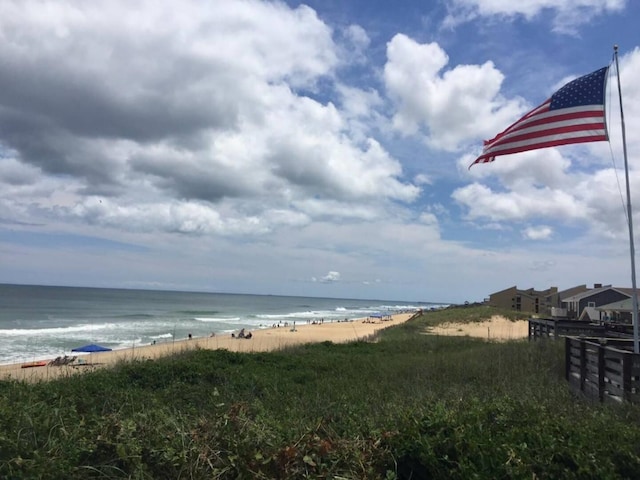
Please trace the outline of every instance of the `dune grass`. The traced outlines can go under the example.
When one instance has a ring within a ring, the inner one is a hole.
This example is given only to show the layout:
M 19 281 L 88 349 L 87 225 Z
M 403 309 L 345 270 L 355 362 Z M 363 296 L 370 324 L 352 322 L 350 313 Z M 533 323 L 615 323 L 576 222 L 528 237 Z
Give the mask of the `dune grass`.
M 39 384 L 0 381 L 0 478 L 84 479 L 91 478 L 174 479 L 251 478 L 415 479 L 420 478 L 632 478 L 640 476 L 640 410 L 635 405 L 603 406 L 572 397 L 563 378 L 564 354 L 562 341 L 489 343 L 481 340 L 422 335 L 426 326 L 452 320 L 477 321 L 496 312 L 479 306 L 430 312 L 404 325 L 385 330 L 374 343 L 332 344 L 328 342 L 275 352 L 247 354 L 199 350 L 153 361 L 117 364 L 116 368 Z

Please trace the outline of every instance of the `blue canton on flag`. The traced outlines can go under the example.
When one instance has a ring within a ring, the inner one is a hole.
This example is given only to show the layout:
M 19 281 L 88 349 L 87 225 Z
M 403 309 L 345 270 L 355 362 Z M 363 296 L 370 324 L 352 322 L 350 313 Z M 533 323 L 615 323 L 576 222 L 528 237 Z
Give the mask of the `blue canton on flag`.
M 606 80 L 607 66 L 594 72 L 574 80 L 565 85 L 552 95 L 551 100 L 550 110 L 587 105 L 596 105 L 603 104 L 604 100 Z

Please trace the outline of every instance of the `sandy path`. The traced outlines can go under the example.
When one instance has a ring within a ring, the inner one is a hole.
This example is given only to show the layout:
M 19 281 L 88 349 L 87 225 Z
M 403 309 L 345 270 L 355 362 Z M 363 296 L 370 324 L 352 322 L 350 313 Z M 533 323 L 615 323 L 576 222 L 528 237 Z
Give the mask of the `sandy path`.
M 490 320 L 481 322 L 465 323 L 447 323 L 434 327 L 429 328 L 427 333 L 435 335 L 456 336 L 470 336 L 495 341 L 503 341 L 521 339 L 528 337 L 528 320 L 523 320 L 513 321 L 501 316 L 493 316 Z
M 403 323 L 412 317 L 413 313 L 404 313 L 391 316 L 391 320 L 370 322 L 363 320 L 355 320 L 347 322 L 327 322 L 315 325 L 311 324 L 297 326 L 294 332 L 291 327 L 283 327 L 259 330 L 252 330 L 252 339 L 240 339 L 225 335 L 162 343 L 146 346 L 85 355 L 80 358 L 88 362 L 100 365 L 82 366 L 48 366 L 29 368 L 22 368 L 22 364 L 0 365 L 0 379 L 9 378 L 30 381 L 46 380 L 62 376 L 73 375 L 77 373 L 107 366 L 123 360 L 153 359 L 173 353 L 197 348 L 210 349 L 224 349 L 237 352 L 252 352 L 271 351 L 301 344 L 328 341 L 339 343 L 362 340 L 385 328 Z

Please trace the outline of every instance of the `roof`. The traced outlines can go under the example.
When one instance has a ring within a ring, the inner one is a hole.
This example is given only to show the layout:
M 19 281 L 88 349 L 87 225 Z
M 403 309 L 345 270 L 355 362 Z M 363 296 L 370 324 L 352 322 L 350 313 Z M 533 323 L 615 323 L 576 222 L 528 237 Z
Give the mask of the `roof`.
M 600 311 L 609 311 L 630 312 L 633 310 L 633 298 L 628 298 L 623 300 L 600 306 L 595 308 Z
M 633 288 L 630 288 L 624 287 L 622 288 L 617 288 L 617 290 L 628 295 L 630 297 L 632 296 L 634 291 Z M 637 292 L 640 296 L 640 289 L 636 289 Z
M 600 319 L 600 312 L 594 307 L 585 307 L 582 312 L 579 318 L 579 320 L 585 320 L 585 315 L 591 321 Z
M 548 297 L 557 294 L 557 287 L 551 287 L 545 290 L 537 290 L 532 287 L 525 289 L 519 289 L 516 285 L 497 292 L 491 293 L 490 297 L 506 293 L 507 292 L 513 292 L 518 295 L 522 297 L 527 297 L 532 299 L 537 298 L 544 297 Z
M 566 289 L 559 292 L 558 293 L 560 300 L 564 301 L 565 299 L 578 294 L 583 293 L 590 290 L 586 285 L 587 284 L 583 284 Z
M 608 290 L 612 290 L 629 297 L 632 295 L 633 289 L 622 288 L 607 286 L 589 290 L 563 299 L 562 301 L 567 303 L 579 301 L 597 294 Z
M 497 292 L 491 293 L 490 296 L 493 295 L 498 295 L 505 292 L 512 290 L 517 290 L 517 286 L 514 285 L 514 286 L 509 287 L 505 289 L 501 290 Z

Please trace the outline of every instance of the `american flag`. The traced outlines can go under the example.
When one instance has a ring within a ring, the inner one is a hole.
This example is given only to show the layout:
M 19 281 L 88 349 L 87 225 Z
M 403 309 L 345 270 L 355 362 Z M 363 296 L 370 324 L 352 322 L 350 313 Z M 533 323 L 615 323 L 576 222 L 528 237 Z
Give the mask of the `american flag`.
M 604 102 L 608 67 L 605 67 L 569 82 L 553 94 L 550 98 L 492 139 L 484 141 L 483 153 L 470 165 L 492 162 L 496 156 L 561 145 L 608 140 L 605 118 L 605 106 Z

